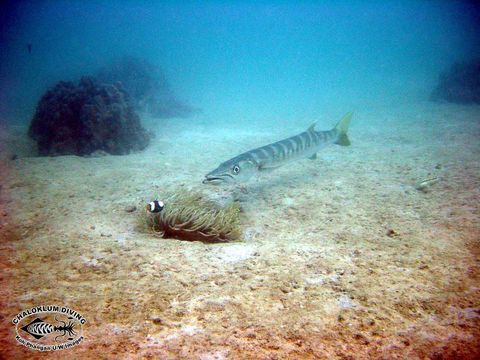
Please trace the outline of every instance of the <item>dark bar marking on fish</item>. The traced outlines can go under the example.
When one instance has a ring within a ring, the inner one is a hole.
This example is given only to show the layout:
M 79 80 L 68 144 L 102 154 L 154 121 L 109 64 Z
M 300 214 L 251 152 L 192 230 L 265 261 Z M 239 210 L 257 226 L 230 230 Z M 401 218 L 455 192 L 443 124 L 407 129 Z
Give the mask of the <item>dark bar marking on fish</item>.
M 291 138 L 289 138 L 287 139 L 290 145 L 291 153 L 292 155 L 296 153 L 296 144 L 294 140 Z
M 310 146 L 313 146 L 314 144 L 314 131 L 307 131 L 307 134 L 310 140 Z
M 294 136 L 290 138 L 294 143 L 295 144 L 294 147 L 294 152 L 297 153 L 299 149 L 300 145 L 300 143 L 297 137 L 298 136 Z
M 268 159 L 268 154 L 261 148 L 254 150 L 253 152 L 258 159 L 260 160 L 264 160 Z
M 285 153 L 284 149 L 281 145 L 281 144 L 277 142 L 273 144 L 273 147 L 278 150 L 278 159 L 280 160 L 284 160 L 285 158 Z
M 258 164 L 258 162 L 253 155 L 251 151 L 245 154 L 245 158 L 250 161 L 251 161 L 256 164 Z
M 275 153 L 274 148 L 273 150 L 270 145 L 266 146 L 262 147 L 262 149 L 268 153 L 270 159 L 274 159 L 275 155 Z
M 261 160 L 259 156 L 259 152 L 258 149 L 253 149 L 255 150 L 252 150 L 248 152 L 254 159 L 257 164 L 260 163 Z
M 288 140 L 290 139 L 287 139 L 280 141 L 280 143 L 286 150 L 286 155 L 289 156 L 292 154 L 292 143 Z
M 300 133 L 299 135 L 297 135 L 300 142 L 300 145 L 298 151 L 299 149 L 299 152 L 304 150 L 305 148 L 305 143 L 303 138 Z
M 300 135 L 302 139 L 303 141 L 304 139 L 304 143 L 305 145 L 304 150 L 310 147 L 310 137 L 309 137 L 307 132 L 305 132 Z
M 282 141 L 279 142 L 283 149 L 285 154 L 285 159 L 288 159 L 289 155 L 288 146 Z

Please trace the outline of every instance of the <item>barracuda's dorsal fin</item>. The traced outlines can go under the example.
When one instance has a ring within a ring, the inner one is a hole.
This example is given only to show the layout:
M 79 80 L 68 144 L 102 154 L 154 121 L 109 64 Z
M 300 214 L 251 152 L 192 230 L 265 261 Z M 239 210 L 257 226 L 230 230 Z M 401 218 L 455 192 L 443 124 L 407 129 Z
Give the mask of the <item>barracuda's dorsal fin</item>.
M 312 123 L 309 127 L 308 127 L 306 131 L 309 132 L 315 131 L 315 129 L 314 129 L 316 125 L 317 122 Z

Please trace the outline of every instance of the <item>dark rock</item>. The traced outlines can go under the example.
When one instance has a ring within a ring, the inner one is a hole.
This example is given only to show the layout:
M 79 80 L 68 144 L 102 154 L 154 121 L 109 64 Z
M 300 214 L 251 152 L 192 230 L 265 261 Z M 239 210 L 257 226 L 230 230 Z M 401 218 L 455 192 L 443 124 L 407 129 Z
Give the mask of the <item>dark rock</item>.
M 100 84 L 92 77 L 83 77 L 77 85 L 72 82 L 60 82 L 45 93 L 37 106 L 36 112 L 29 129 L 29 136 L 37 142 L 38 150 L 41 155 L 63 155 L 67 154 L 82 155 L 88 155 L 98 151 L 104 151 L 110 154 L 127 154 L 133 151 L 143 150 L 149 143 L 149 135 L 141 126 L 139 118 L 129 100 L 129 96 L 120 85 L 112 85 Z
M 395 230 L 391 229 L 390 228 L 387 232 L 387 236 L 390 237 L 394 237 L 398 236 L 398 234 Z
M 125 207 L 125 211 L 129 213 L 136 211 L 136 209 L 137 209 L 135 205 L 129 205 Z
M 439 83 L 430 96 L 432 100 L 444 100 L 449 102 L 465 104 L 474 103 L 480 104 L 480 59 L 476 59 L 471 61 L 462 63 L 455 63 L 446 71 L 440 75 Z
M 132 102 L 137 110 L 149 113 L 152 116 L 158 118 L 183 118 L 191 116 L 199 112 L 197 109 L 179 100 L 175 95 L 170 85 L 161 69 L 141 59 L 126 56 L 115 61 L 99 70 L 96 76 L 100 81 L 108 83 L 114 83 L 119 82 L 132 98 Z
M 161 325 L 165 323 L 164 322 L 162 318 L 154 316 L 151 316 L 150 319 L 153 323 L 157 325 Z

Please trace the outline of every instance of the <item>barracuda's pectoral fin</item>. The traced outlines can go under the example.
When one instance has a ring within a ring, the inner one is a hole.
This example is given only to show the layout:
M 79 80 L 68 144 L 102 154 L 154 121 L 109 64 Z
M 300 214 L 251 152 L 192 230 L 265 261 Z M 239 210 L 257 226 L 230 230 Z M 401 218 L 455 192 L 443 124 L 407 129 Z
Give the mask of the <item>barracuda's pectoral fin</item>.
M 317 159 L 317 153 L 315 153 L 309 157 L 308 158 L 308 159 L 313 160 Z
M 282 165 L 261 165 L 256 169 L 261 172 L 265 172 L 270 171 L 276 169 Z

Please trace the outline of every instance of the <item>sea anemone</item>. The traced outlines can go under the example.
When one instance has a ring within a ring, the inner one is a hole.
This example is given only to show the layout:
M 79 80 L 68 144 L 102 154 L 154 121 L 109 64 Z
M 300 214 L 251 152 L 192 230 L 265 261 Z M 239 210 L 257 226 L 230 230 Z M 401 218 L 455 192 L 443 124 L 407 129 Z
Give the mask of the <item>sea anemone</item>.
M 222 207 L 213 201 L 208 199 L 202 193 L 194 192 L 182 191 L 165 195 L 161 198 L 165 205 L 164 209 L 158 213 L 152 213 L 147 210 L 142 216 L 142 220 L 149 230 L 157 236 L 165 238 L 173 238 L 192 241 L 196 240 L 210 242 L 220 242 L 238 239 L 240 235 L 240 207 L 237 201 Z

